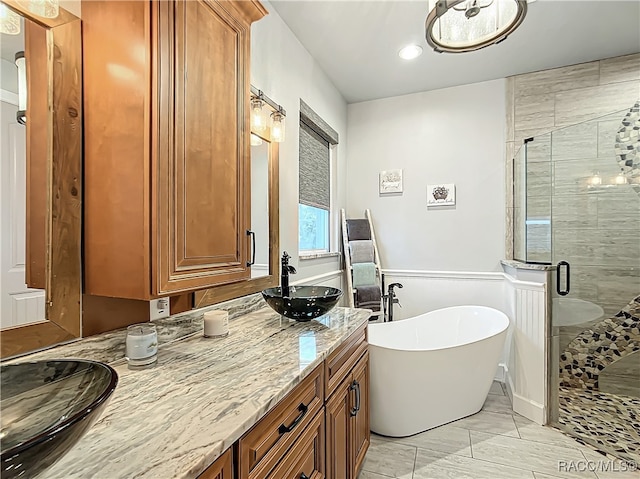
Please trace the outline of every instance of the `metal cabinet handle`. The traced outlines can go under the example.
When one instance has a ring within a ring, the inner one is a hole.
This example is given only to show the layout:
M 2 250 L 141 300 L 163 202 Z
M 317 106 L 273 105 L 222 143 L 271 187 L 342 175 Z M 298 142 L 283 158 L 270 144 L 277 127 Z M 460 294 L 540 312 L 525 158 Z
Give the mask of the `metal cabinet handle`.
M 361 402 L 360 385 L 355 379 L 350 386 L 350 388 L 349 386 L 350 391 L 355 391 L 356 395 L 356 403 L 355 407 L 350 410 L 350 414 L 352 417 L 357 415 L 359 411 L 361 406 Z
M 561 261 L 557 263 L 556 272 L 556 288 L 557 294 L 561 296 L 565 296 L 569 294 L 570 290 L 570 264 L 566 261 Z M 561 280 L 561 267 L 566 265 L 566 289 L 562 291 L 560 286 Z
M 300 478 L 298 479 L 309 479 L 309 478 L 305 473 L 301 473 Z
M 292 431 L 302 420 L 306 414 L 308 410 L 308 406 L 303 403 L 301 403 L 298 408 L 300 413 L 293 422 L 290 426 L 288 426 L 281 424 L 278 430 L 279 434 L 284 434 Z
M 256 263 L 255 262 L 256 250 L 256 239 L 255 232 L 254 232 L 250 230 L 246 230 L 246 232 L 247 236 L 251 236 L 252 240 L 252 257 L 251 261 L 246 264 L 247 266 L 251 266 Z

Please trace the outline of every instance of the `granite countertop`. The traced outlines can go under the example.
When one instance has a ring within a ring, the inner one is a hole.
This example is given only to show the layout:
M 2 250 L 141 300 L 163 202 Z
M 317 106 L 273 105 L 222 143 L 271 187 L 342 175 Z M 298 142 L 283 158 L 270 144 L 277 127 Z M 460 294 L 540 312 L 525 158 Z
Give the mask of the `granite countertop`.
M 508 260 L 504 259 L 500 261 L 502 265 L 510 267 L 517 269 L 525 270 L 548 271 L 552 271 L 556 269 L 556 265 L 541 264 L 531 263 L 527 263 L 516 260 Z
M 200 332 L 160 347 L 157 364 L 150 369 L 130 370 L 123 359 L 110 364 L 119 374 L 119 383 L 105 411 L 99 420 L 68 454 L 46 472 L 47 479 L 62 478 L 66 479 L 94 477 L 108 479 L 129 478 L 195 478 L 210 465 L 333 351 L 349 335 L 368 320 L 371 311 L 337 307 L 327 315 L 309 322 L 299 323 L 280 316 L 266 306 L 229 322 L 230 335 L 220 339 L 204 339 Z

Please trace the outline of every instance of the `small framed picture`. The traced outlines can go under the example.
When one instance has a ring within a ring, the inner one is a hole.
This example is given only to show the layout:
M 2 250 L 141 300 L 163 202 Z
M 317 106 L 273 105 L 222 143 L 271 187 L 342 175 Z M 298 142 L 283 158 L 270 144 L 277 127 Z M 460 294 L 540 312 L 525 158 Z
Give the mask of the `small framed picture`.
M 456 204 L 455 197 L 455 184 L 440 184 L 436 185 L 427 185 L 427 207 L 436 206 L 451 206 Z
M 379 177 L 379 194 L 394 193 L 403 193 L 403 178 L 402 169 L 393 169 L 391 170 L 385 170 L 380 172 Z

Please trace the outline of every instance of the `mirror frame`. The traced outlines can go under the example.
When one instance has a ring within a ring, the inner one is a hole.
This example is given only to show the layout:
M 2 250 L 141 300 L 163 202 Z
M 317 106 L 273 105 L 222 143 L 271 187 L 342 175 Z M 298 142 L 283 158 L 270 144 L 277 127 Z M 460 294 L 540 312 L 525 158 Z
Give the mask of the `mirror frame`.
M 279 284 L 278 272 L 279 258 L 279 157 L 279 143 L 272 141 L 270 129 L 263 133 L 250 132 L 269 143 L 269 180 L 269 275 L 198 291 L 194 293 L 193 309 L 195 309 L 252 294 L 256 293 Z
M 23 17 L 47 29 L 48 99 L 49 104 L 47 142 L 47 208 L 45 232 L 46 248 L 45 259 L 45 321 L 3 329 L 0 335 L 0 359 L 44 348 L 82 336 L 81 305 L 82 167 L 83 132 L 81 20 L 60 6 L 58 17 L 51 19 L 34 15 L 15 0 L 1 0 L 3 4 Z M 27 144 L 32 140 L 27 134 Z

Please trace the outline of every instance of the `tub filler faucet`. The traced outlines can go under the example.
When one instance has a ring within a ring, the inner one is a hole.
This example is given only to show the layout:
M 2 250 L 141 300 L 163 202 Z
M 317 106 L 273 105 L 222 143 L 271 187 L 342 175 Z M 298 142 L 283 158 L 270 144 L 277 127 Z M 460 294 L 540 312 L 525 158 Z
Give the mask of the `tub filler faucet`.
M 283 297 L 289 296 L 289 274 L 296 274 L 297 272 L 295 268 L 289 264 L 290 255 L 285 251 L 282 256 L 281 263 L 281 293 Z
M 387 303 L 387 321 L 393 321 L 393 312 L 394 304 L 401 306 L 400 302 L 396 295 L 395 288 L 403 288 L 403 285 L 400 283 L 391 283 L 388 287 L 388 292 L 385 296 Z

